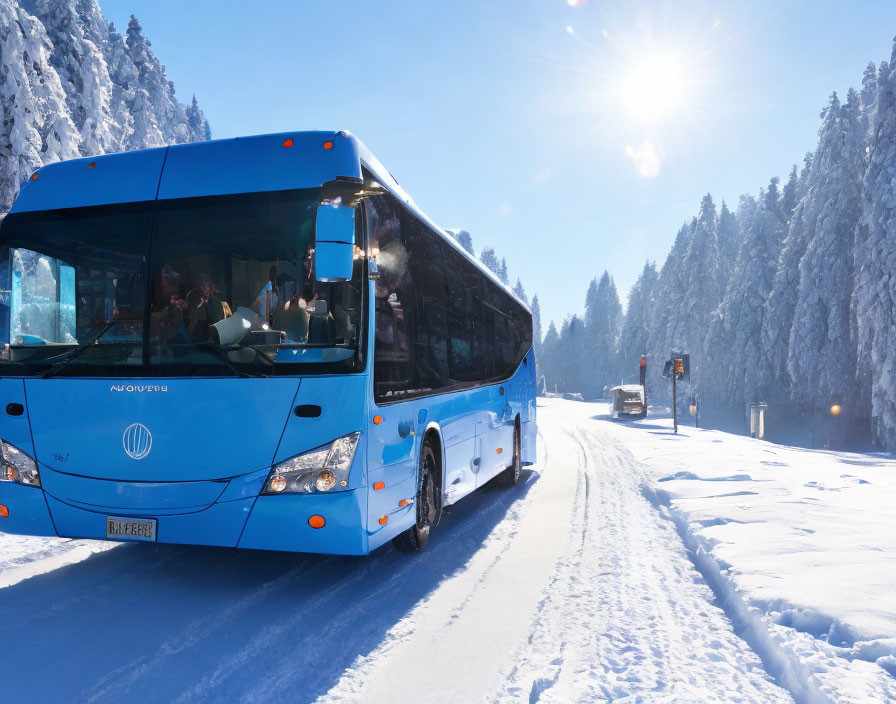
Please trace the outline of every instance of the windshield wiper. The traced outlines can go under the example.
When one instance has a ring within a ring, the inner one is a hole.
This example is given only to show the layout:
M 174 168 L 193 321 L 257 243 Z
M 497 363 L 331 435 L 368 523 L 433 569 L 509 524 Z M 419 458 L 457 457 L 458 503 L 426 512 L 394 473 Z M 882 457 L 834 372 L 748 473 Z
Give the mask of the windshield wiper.
M 206 342 L 197 344 L 196 347 L 209 352 L 218 359 L 233 372 L 239 376 L 244 377 L 267 377 L 270 375 L 259 372 L 249 372 L 241 369 L 229 359 L 225 349 L 212 343 Z M 227 351 L 246 349 L 252 349 L 256 354 L 255 360 L 264 355 L 250 347 L 237 346 L 229 347 Z M 274 363 L 267 359 L 271 368 Z
M 115 325 L 122 322 L 133 322 L 125 320 L 108 320 L 98 331 L 75 349 L 71 351 L 64 356 L 42 375 L 42 378 L 48 378 L 56 374 L 63 369 L 93 346 Z

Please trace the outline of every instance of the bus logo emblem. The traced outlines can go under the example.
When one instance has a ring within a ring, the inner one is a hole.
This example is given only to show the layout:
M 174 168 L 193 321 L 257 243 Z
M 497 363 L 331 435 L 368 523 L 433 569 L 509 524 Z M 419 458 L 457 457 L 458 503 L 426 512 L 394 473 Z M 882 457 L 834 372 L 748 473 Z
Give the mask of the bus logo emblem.
M 122 441 L 123 447 L 127 455 L 135 460 L 141 460 L 149 454 L 152 444 L 152 436 L 147 427 L 139 423 L 134 423 L 127 427 L 123 434 Z

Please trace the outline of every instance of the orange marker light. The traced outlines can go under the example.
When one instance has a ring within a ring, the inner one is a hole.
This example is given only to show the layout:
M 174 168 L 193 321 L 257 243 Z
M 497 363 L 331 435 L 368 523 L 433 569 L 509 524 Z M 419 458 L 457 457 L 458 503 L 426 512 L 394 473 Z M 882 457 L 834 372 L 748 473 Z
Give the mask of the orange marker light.
M 388 521 L 388 516 L 383 515 L 385 516 L 380 517 L 379 520 L 379 524 L 382 525 L 386 525 Z
M 9 510 L 7 506 L 0 504 L 0 517 L 9 517 Z
M 313 515 L 308 519 L 308 523 L 311 528 L 318 529 L 323 528 L 326 524 L 324 517 L 319 515 Z
M 39 176 L 40 175 L 36 172 L 31 176 L 31 180 L 34 181 L 38 180 Z
M 285 148 L 290 148 L 294 146 L 294 142 L 292 138 L 290 138 L 284 141 L 282 146 Z
M 382 416 L 377 415 L 373 417 L 373 423 L 376 425 L 382 424 L 383 420 Z
M 373 486 L 374 490 L 377 491 L 381 490 L 385 487 L 385 483 L 382 481 L 378 481 L 380 482 L 376 482 Z
M 91 162 L 88 166 L 88 170 L 90 170 L 95 169 L 96 165 L 96 162 Z
M 332 149 L 333 145 L 333 141 L 327 141 L 323 144 L 323 148 L 326 150 Z
M 830 411 L 831 415 L 836 416 L 841 415 L 839 414 L 843 411 L 840 405 L 835 404 L 831 406 Z
M 499 447 L 496 449 L 496 453 L 499 455 L 503 453 L 503 448 Z
M 403 499 L 399 501 L 399 507 L 404 507 L 410 504 L 412 500 L 407 499 Z

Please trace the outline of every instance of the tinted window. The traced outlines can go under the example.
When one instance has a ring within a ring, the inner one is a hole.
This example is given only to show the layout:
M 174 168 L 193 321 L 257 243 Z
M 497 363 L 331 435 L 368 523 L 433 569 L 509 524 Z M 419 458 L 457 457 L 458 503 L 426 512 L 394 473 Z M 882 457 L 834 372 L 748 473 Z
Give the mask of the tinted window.
M 377 399 L 403 398 L 414 386 L 414 379 L 412 359 L 413 286 L 408 261 L 408 254 L 403 240 L 398 211 L 387 196 L 367 199 L 364 208 L 370 245 L 379 249 L 378 261 L 380 276 L 375 283 L 375 327 L 374 380 Z
M 378 262 L 381 276 L 376 286 L 375 390 L 377 400 L 381 402 L 495 382 L 508 377 L 514 372 L 531 345 L 531 316 L 517 301 L 433 230 L 389 195 L 367 200 L 366 209 L 370 246 L 379 248 Z

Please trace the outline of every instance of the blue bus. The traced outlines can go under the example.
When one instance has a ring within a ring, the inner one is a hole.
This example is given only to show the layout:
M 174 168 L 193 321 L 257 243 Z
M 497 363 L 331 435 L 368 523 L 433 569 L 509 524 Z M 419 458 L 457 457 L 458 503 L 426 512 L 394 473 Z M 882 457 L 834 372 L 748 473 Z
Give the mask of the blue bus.
M 521 467 L 535 461 L 536 399 L 531 312 L 498 279 L 427 218 L 359 140 L 347 132 L 315 131 L 228 139 L 67 161 L 42 167 L 24 186 L 0 228 L 0 450 L 0 531 L 12 534 L 218 546 L 334 554 L 366 554 L 390 540 L 401 551 L 421 550 L 443 509 L 493 479 L 510 487 L 518 482 Z

